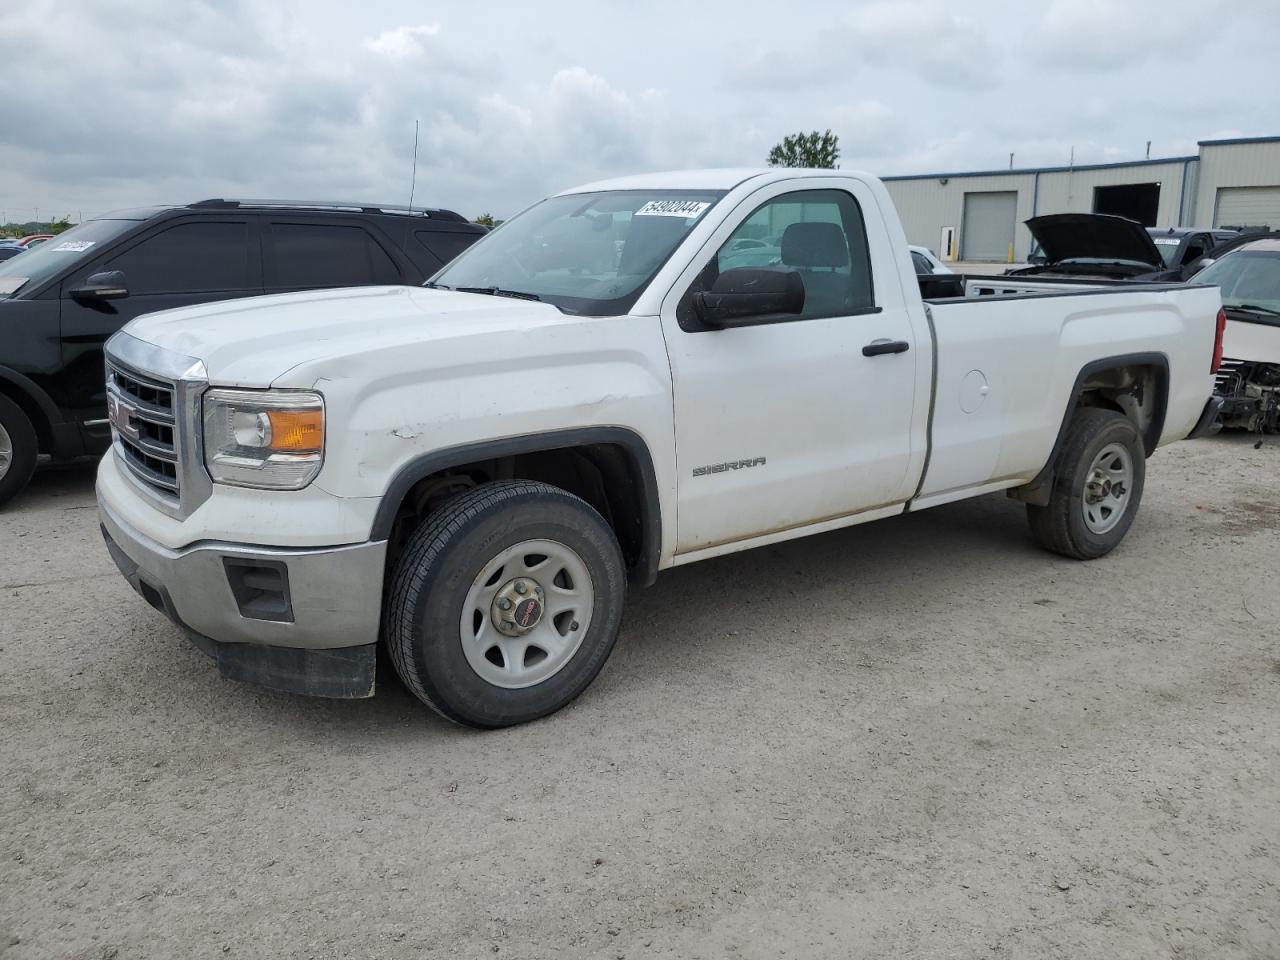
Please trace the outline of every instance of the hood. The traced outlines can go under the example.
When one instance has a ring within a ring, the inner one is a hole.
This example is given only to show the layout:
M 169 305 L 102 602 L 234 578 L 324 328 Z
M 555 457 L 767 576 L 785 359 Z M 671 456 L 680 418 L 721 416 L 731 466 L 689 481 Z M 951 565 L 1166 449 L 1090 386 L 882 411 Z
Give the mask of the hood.
M 1136 221 L 1121 217 L 1099 214 L 1068 213 L 1036 217 L 1026 221 L 1026 225 L 1051 264 L 1080 258 L 1129 261 L 1151 265 L 1153 269 L 1163 269 L 1163 261 L 1157 248 L 1145 227 Z
M 266 387 L 293 367 L 328 358 L 494 333 L 519 333 L 531 328 L 578 322 L 547 303 L 413 287 L 396 286 L 355 288 L 264 296 L 175 309 L 141 316 L 123 327 L 133 337 L 205 362 L 212 383 L 223 386 Z

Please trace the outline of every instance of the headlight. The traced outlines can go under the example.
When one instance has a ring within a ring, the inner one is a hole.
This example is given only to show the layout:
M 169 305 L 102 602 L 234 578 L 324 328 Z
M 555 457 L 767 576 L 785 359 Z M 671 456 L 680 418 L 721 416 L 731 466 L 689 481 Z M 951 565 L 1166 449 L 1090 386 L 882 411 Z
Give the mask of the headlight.
M 324 437 L 324 399 L 316 393 L 300 391 L 213 389 L 204 394 L 203 405 L 205 463 L 213 480 L 224 484 L 269 489 L 297 490 L 307 486 L 319 472 L 323 459 Z

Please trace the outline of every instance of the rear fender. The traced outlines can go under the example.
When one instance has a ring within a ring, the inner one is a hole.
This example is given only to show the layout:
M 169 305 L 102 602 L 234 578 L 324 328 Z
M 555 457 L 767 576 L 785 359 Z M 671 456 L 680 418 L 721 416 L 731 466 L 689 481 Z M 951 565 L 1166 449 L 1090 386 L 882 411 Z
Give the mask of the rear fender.
M 1101 393 L 1135 422 L 1139 430 L 1147 458 L 1153 454 L 1163 432 L 1169 392 L 1169 363 L 1166 355 L 1152 352 L 1120 355 L 1095 360 L 1084 366 L 1077 375 L 1067 401 L 1055 441 L 1045 464 L 1029 484 L 1009 490 L 1009 496 L 1032 504 L 1044 506 L 1048 503 L 1055 476 L 1055 464 L 1066 439 L 1071 422 L 1077 410 L 1086 404 L 1086 396 Z M 1131 373 L 1135 368 L 1146 368 L 1151 371 L 1151 383 L 1139 400 L 1128 387 L 1134 385 Z

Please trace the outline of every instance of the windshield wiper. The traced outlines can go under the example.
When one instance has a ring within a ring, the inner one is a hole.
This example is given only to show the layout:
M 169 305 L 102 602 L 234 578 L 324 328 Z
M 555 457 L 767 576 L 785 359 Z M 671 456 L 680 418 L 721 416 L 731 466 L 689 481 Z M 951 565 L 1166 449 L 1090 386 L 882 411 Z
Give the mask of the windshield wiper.
M 446 285 L 430 281 L 422 283 L 422 287 L 433 289 L 451 290 L 452 288 Z
M 456 292 L 472 293 L 542 302 L 537 294 L 503 289 L 495 286 L 488 287 L 458 287 L 454 288 Z
M 1224 309 L 1251 313 L 1260 315 L 1275 316 L 1280 316 L 1280 310 L 1253 304 L 1227 304 Z

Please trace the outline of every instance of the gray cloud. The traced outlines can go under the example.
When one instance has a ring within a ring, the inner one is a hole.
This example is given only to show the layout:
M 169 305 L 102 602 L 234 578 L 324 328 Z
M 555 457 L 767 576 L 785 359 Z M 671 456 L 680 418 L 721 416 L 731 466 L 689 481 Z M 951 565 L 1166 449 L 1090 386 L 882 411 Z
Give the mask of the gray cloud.
M 410 0 L 366 0 L 362 4 L 183 0 L 110 0 L 72 5 L 64 0 L 28 0 L 0 6 L 0 60 L 16 83 L 0 100 L 0 207 L 9 213 L 84 211 L 218 195 L 408 200 L 414 120 L 421 121 L 417 201 L 506 216 L 547 192 L 596 178 L 651 169 L 712 165 L 759 165 L 774 142 L 795 130 L 830 128 L 841 136 L 843 165 L 885 174 L 1005 166 L 1012 150 L 1019 165 L 1064 162 L 1074 145 L 1077 163 L 1139 157 L 1150 138 L 1155 156 L 1193 151 L 1195 139 L 1226 133 L 1277 133 L 1271 45 L 1280 29 L 1280 6 L 1268 0 L 1136 0 L 1122 4 L 1091 0 L 1026 4 L 980 0 L 960 6 L 936 0 L 797 4 L 780 17 L 776 4 L 743 0 L 727 12 L 664 0 L 641 6 L 571 0 L 551 8 L 501 3 L 425 7 Z
M 727 59 L 726 73 L 730 87 L 744 87 L 763 92 L 799 93 L 854 80 L 879 84 L 891 79 L 916 78 L 948 88 L 987 89 L 1000 85 L 1002 69 L 1002 52 L 991 43 L 990 31 L 972 17 L 956 12 L 941 0 L 878 0 L 858 5 L 816 28 L 798 43 L 784 31 L 769 44 L 756 43 L 748 52 Z

